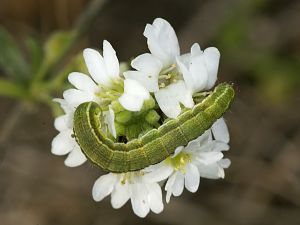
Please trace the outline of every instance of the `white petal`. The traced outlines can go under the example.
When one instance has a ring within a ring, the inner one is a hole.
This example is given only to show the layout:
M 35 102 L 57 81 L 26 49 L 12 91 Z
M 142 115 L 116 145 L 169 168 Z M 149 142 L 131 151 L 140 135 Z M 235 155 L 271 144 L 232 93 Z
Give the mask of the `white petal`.
M 214 148 L 216 145 L 216 141 L 209 141 L 206 143 L 201 145 L 197 152 L 202 155 L 202 153 L 212 152 Z
M 201 152 L 205 151 L 209 151 L 214 147 L 216 146 L 216 143 L 212 143 L 211 135 L 211 131 L 210 129 L 206 131 L 196 139 L 193 140 L 189 142 L 187 146 L 185 147 L 184 151 L 189 153 L 193 155 L 197 155 L 201 154 Z
M 170 24 L 165 20 L 160 18 L 156 18 L 153 23 L 151 26 L 151 24 L 147 24 L 144 32 L 144 35 L 147 39 L 148 48 L 153 55 L 161 60 L 163 64 L 163 66 L 167 66 L 170 65 L 175 62 L 175 57 L 179 55 L 180 53 L 178 41 L 176 34 L 174 30 Z
M 166 202 L 169 203 L 170 202 L 170 198 L 172 195 L 172 190 L 167 190 L 166 197 Z
M 68 119 L 68 115 L 64 114 L 66 115 L 62 115 L 56 118 L 54 122 L 54 126 L 56 130 L 61 131 L 62 131 L 69 128 L 68 124 L 67 123 Z
M 112 207 L 116 209 L 120 208 L 128 201 L 130 197 L 130 193 L 128 188 L 128 184 L 127 183 L 123 184 L 119 181 L 118 181 L 115 186 L 111 194 L 111 201 Z
M 192 75 L 193 85 L 192 83 L 194 93 L 197 92 L 204 90 L 207 86 L 209 80 L 209 76 L 203 55 L 199 55 L 191 58 L 190 71 L 191 77 Z
M 215 140 L 221 141 L 225 143 L 228 143 L 230 138 L 229 139 L 229 134 L 227 126 L 224 119 L 223 118 L 219 118 L 212 126 L 212 132 L 214 136 Z
M 80 90 L 74 89 L 69 89 L 65 91 L 64 91 L 63 95 L 65 100 L 67 101 L 67 103 L 73 107 L 76 107 L 82 103 L 86 102 L 93 101 L 93 95 L 87 93 Z
M 165 191 L 167 191 L 171 189 L 175 181 L 177 174 L 177 172 L 174 172 L 169 178 L 166 183 L 165 187 Z
M 76 167 L 82 165 L 87 160 L 85 156 L 82 152 L 79 146 L 76 143 L 76 145 L 72 151 L 69 154 L 64 162 L 65 165 L 69 167 Z
M 108 86 L 112 85 L 111 84 L 110 78 L 107 73 L 105 65 L 104 60 L 100 53 L 97 51 L 96 50 L 87 48 L 83 52 L 84 59 L 87 66 L 89 72 L 92 77 L 97 83 L 102 84 Z
M 171 118 L 175 118 L 180 114 L 181 110 L 181 108 L 178 100 L 171 96 L 170 95 L 170 94 L 166 88 L 162 88 L 164 89 L 161 89 L 157 92 L 154 93 L 155 95 L 156 100 L 160 108 L 167 117 Z
M 172 195 L 173 191 L 173 186 L 176 179 L 177 173 L 179 172 L 176 172 L 172 174 L 167 181 L 165 187 L 166 192 L 167 190 L 166 198 L 166 202 L 169 203 L 171 195 Z
M 126 109 L 130 111 L 138 111 L 142 108 L 144 100 L 150 98 L 150 95 L 146 88 L 145 88 L 140 84 L 136 81 L 131 79 L 125 79 L 124 82 L 124 93 L 119 99 L 120 104 Z
M 193 193 L 197 191 L 199 186 L 200 180 L 200 175 L 197 167 L 194 165 L 190 163 L 186 166 L 185 183 L 185 185 L 186 189 Z
M 95 181 L 92 191 L 92 195 L 94 200 L 96 201 L 100 201 L 110 194 L 113 190 L 114 186 L 117 181 L 117 176 L 111 173 L 105 175 L 103 175 Z
M 150 95 L 148 91 L 145 87 L 135 80 L 131 79 L 125 79 L 124 82 L 124 93 L 125 93 L 142 98 L 143 99 L 147 99 L 151 96 Z
M 190 153 L 197 152 L 200 148 L 200 142 L 196 139 L 191 141 L 190 141 L 186 147 L 184 148 L 185 150 L 185 152 L 192 152 Z
M 224 178 L 224 169 L 216 163 L 212 163 L 214 164 L 206 165 L 202 164 L 198 165 L 199 173 L 200 171 L 200 176 L 203 177 L 211 179 L 215 179 Z
M 147 73 L 150 75 L 157 77 L 162 68 L 162 64 L 161 63 L 157 58 L 152 55 L 148 53 L 146 53 L 136 57 L 131 63 L 132 67 L 139 71 L 146 73 Z
M 158 90 L 159 89 L 158 84 L 158 80 L 157 76 L 150 75 L 146 73 L 138 71 L 126 71 L 128 72 L 124 72 L 123 74 L 126 79 L 130 79 L 138 81 L 138 82 L 146 88 L 149 92 L 153 92 Z
M 176 178 L 173 185 L 172 190 L 174 196 L 178 196 L 182 194 L 184 187 L 184 176 L 181 172 L 177 172 L 176 174 Z
M 205 49 L 203 54 L 205 59 L 205 62 L 207 69 L 209 77 L 207 88 L 208 89 L 212 88 L 214 85 L 217 79 L 218 68 L 219 66 L 220 53 L 218 49 L 214 47 L 210 47 L 210 48 Z
M 188 66 L 189 62 L 190 62 L 191 54 L 192 53 L 185 53 L 187 54 L 183 54 L 176 57 L 176 59 L 180 59 L 178 60 L 184 64 L 184 65 Z
M 192 97 L 192 93 L 187 89 L 183 81 L 179 81 L 177 82 L 172 84 L 167 86 L 167 87 L 161 89 L 157 92 L 155 92 L 155 97 L 159 106 L 165 115 L 171 118 L 175 118 L 179 115 L 181 111 L 180 104 L 181 102 L 185 107 L 189 108 L 193 108 L 194 104 Z
M 194 43 L 191 48 L 191 56 L 194 57 L 200 55 L 204 54 L 203 53 L 203 52 L 200 47 L 201 46 L 197 43 Z
M 229 145 L 223 142 L 215 141 L 215 145 L 213 149 L 213 151 L 225 151 L 229 150 L 230 146 L 229 148 Z
M 136 183 L 131 185 L 131 202 L 134 213 L 138 216 L 143 218 L 149 213 L 150 209 L 148 203 L 147 190 L 144 184 Z
M 205 89 L 207 85 L 208 81 L 208 75 L 207 66 L 206 66 L 204 57 L 200 48 L 198 44 L 194 44 L 191 49 L 191 53 L 189 56 L 188 60 L 182 57 L 177 57 L 177 63 L 182 73 L 185 82 L 187 86 L 193 93 L 198 92 Z
M 222 166 L 221 167 L 226 169 L 227 168 L 231 165 L 231 161 L 229 159 L 225 158 L 226 159 L 221 159 L 218 163 L 218 165 Z
M 108 127 L 108 129 L 113 136 L 114 137 L 116 138 L 116 132 L 114 120 L 115 119 L 115 115 L 111 105 L 109 105 L 109 110 L 105 115 L 105 122 L 107 123 Z
M 202 146 L 204 145 L 207 144 L 212 141 L 212 138 L 211 129 L 209 129 L 205 131 L 202 135 L 197 138 L 197 141 L 199 141 L 201 147 Z
M 97 86 L 92 79 L 88 76 L 82 73 L 77 72 L 73 72 L 69 74 L 68 79 L 71 84 L 78 89 L 82 91 L 83 91 L 94 94 L 95 93 L 99 90 Z
M 166 202 L 169 203 L 170 201 L 170 199 L 172 195 L 172 190 L 167 190 L 166 197 Z
M 53 101 L 59 103 L 61 107 L 67 115 L 68 114 L 75 112 L 74 111 L 74 107 L 70 106 L 65 99 L 64 99 L 57 98 L 53 99 Z
M 121 105 L 126 109 L 130 111 L 140 111 L 143 105 L 144 99 L 140 98 L 141 97 L 133 96 L 128 94 L 124 94 L 118 99 Z
M 104 40 L 103 43 L 103 56 L 106 68 L 107 74 L 111 77 L 109 78 L 115 79 L 119 78 L 119 70 L 120 72 L 119 66 L 119 62 L 115 51 L 111 45 L 108 41 Z
M 51 150 L 52 154 L 59 155 L 64 155 L 72 151 L 77 144 L 76 143 L 75 139 L 71 137 L 71 136 L 73 132 L 71 129 L 68 129 L 61 132 L 54 138 L 52 142 L 52 146 Z
M 158 90 L 159 89 L 158 84 L 158 76 L 162 67 L 162 65 L 160 61 L 152 55 L 148 53 L 146 53 L 137 57 L 133 60 L 131 64 L 133 68 L 134 68 L 139 71 L 129 71 L 124 73 L 125 78 L 132 79 L 136 80 L 142 84 L 148 91 L 153 92 Z
M 145 171 L 149 170 L 153 170 L 150 172 L 146 173 L 143 177 L 143 179 L 147 182 L 151 183 L 154 182 L 158 182 L 162 181 L 166 179 L 170 176 L 173 171 L 173 169 L 169 166 L 164 163 L 166 162 L 161 162 L 161 163 L 154 165 L 151 166 L 147 168 L 145 168 Z
M 190 57 L 189 60 L 187 63 L 187 65 L 184 63 L 181 57 L 177 57 L 176 60 L 178 66 L 181 73 L 182 73 L 184 81 L 185 81 L 185 83 L 189 89 L 193 92 L 194 92 L 194 88 L 193 77 L 189 69 Z
M 162 194 L 161 187 L 156 183 L 152 183 L 145 185 L 147 186 L 148 194 L 148 200 L 149 206 L 150 208 L 153 212 L 158 214 L 158 213 L 162 212 L 164 206 L 163 205 L 162 198 Z
M 197 158 L 198 161 L 206 165 L 208 165 L 216 162 L 222 159 L 223 158 L 223 154 L 220 152 L 211 151 L 209 152 L 201 152 Z
M 186 86 L 182 80 L 179 81 L 168 86 L 169 87 L 170 87 L 169 91 L 172 92 L 173 96 L 174 94 L 178 100 L 179 101 L 186 107 L 188 108 L 192 108 L 194 105 L 193 99 L 192 97 L 192 93 L 188 90 Z

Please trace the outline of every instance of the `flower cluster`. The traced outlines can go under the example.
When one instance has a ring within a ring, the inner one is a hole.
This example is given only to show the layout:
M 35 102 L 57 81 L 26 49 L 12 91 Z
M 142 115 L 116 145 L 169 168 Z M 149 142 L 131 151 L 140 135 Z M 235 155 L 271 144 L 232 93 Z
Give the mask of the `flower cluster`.
M 159 126 L 168 118 L 176 118 L 181 112 L 183 108 L 193 108 L 196 94 L 203 93 L 213 87 L 216 81 L 220 55 L 219 51 L 213 47 L 202 50 L 198 44 L 192 45 L 190 53 L 181 54 L 176 34 L 171 25 L 163 19 L 157 17 L 152 24 L 147 24 L 144 32 L 150 53 L 141 54 L 131 61 L 131 70 L 121 71 L 119 62 L 114 49 L 108 41 L 103 41 L 103 55 L 92 49 L 84 49 L 83 56 L 90 76 L 77 72 L 71 73 L 68 78 L 74 88 L 66 90 L 63 94 L 63 99 L 55 99 L 61 106 L 65 114 L 55 119 L 55 128 L 60 132 L 52 141 L 52 153 L 58 155 L 68 155 L 65 161 L 66 166 L 73 167 L 81 165 L 87 160 L 73 137 L 73 115 L 77 106 L 84 102 L 94 101 L 99 104 L 104 111 L 103 123 L 106 124 L 106 132 L 113 140 L 121 140 L 120 137 L 131 140 L 148 131 Z M 230 161 L 223 158 L 223 152 L 229 149 L 229 133 L 223 117 L 215 122 L 211 128 L 198 138 L 189 142 L 187 146 L 180 146 L 176 149 L 174 154 L 163 161 L 139 171 L 118 174 L 110 173 L 103 175 L 97 179 L 93 187 L 92 194 L 95 201 L 100 201 L 111 194 L 111 203 L 114 208 L 120 208 L 130 199 L 134 213 L 140 217 L 145 217 L 149 212 L 160 213 L 163 209 L 162 187 L 165 180 L 166 202 L 170 202 L 170 196 L 180 196 L 185 188 L 191 192 L 196 192 L 200 182 L 200 177 L 213 179 L 224 178 L 224 169 L 230 165 Z

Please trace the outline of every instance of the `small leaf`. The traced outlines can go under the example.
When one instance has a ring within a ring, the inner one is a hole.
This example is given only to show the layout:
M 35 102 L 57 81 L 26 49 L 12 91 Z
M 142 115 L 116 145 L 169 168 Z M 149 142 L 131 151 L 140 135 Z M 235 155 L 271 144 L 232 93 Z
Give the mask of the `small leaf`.
M 26 43 L 27 48 L 31 61 L 31 74 L 35 74 L 37 72 L 41 65 L 43 54 L 42 46 L 41 45 L 37 39 L 31 36 L 29 37 L 27 37 L 25 41 Z
M 11 35 L 2 27 L 0 27 L 0 65 L 3 70 L 4 71 L 9 75 L 14 77 L 17 79 L 24 79 L 24 77 L 28 75 L 28 65 L 25 60 L 23 56 L 19 47 Z
M 75 32 L 65 31 L 58 31 L 51 35 L 49 39 L 47 41 L 44 47 L 45 55 L 45 61 L 47 65 L 49 65 L 53 63 L 56 59 L 60 58 L 65 51 L 66 48 L 68 48 L 71 41 L 75 36 Z
M 0 80 L 0 96 L 10 97 L 20 99 L 24 99 L 26 96 L 26 91 L 21 85 L 10 81 L 4 80 Z

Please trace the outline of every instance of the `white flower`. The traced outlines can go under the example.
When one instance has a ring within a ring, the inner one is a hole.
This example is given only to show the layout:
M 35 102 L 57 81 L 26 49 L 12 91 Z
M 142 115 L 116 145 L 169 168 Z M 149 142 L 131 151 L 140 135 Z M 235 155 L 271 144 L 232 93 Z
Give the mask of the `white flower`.
M 217 75 L 220 55 L 219 50 L 213 47 L 208 48 L 203 51 L 201 51 L 199 44 L 195 43 L 191 48 L 191 53 L 183 56 L 184 57 L 177 57 L 177 63 L 183 75 L 183 77 L 188 88 L 190 90 L 194 93 L 199 91 L 211 89 L 214 85 L 217 79 Z
M 141 83 L 148 91 L 153 92 L 160 108 L 164 114 L 171 118 L 175 118 L 180 114 L 181 110 L 180 103 L 188 108 L 192 108 L 194 104 L 192 97 L 194 92 L 211 88 L 215 84 L 218 67 L 219 56 L 216 56 L 218 52 L 215 48 L 210 48 L 202 54 L 199 45 L 193 45 L 191 54 L 180 56 L 179 43 L 175 31 L 169 23 L 161 18 L 156 18 L 152 24 L 147 24 L 144 33 L 147 40 L 148 47 L 151 53 L 146 53 L 139 56 L 134 59 L 131 64 L 136 71 L 128 71 L 124 73 L 125 78 L 134 79 Z
M 219 118 L 213 125 L 211 129 L 213 136 L 214 142 L 213 140 L 212 147 L 213 151 L 217 152 L 220 151 L 225 151 L 229 150 L 229 134 L 227 126 L 223 118 Z M 225 177 L 224 168 L 229 168 L 230 164 L 231 163 L 229 159 L 222 159 L 214 163 L 206 164 L 200 161 L 198 165 L 199 170 L 201 175 L 201 177 L 212 179 L 216 179 L 223 178 Z
M 161 109 L 167 116 L 171 118 L 175 118 L 180 114 L 181 110 L 180 103 L 181 103 L 186 107 L 191 108 L 195 105 L 194 104 L 192 97 L 192 92 L 187 89 L 186 86 L 182 80 L 180 80 L 164 88 L 159 90 L 159 91 L 154 93 L 157 102 Z
M 103 43 L 103 58 L 99 52 L 93 49 L 86 49 L 83 51 L 84 59 L 86 63 L 88 70 L 94 81 L 98 83 L 108 87 L 112 86 L 113 82 L 113 80 L 115 80 L 119 78 L 119 71 L 120 71 L 118 58 L 117 57 L 115 51 L 111 45 L 108 41 L 104 40 Z
M 119 62 L 116 56 L 116 54 L 110 43 L 105 40 L 103 43 L 103 58 L 97 50 L 89 49 L 85 49 L 83 54 L 87 67 L 92 78 L 89 76 L 82 73 L 76 72 L 71 73 L 68 77 L 69 82 L 75 87 L 64 91 L 63 95 L 64 99 L 56 99 L 64 110 L 65 114 L 55 119 L 55 127 L 60 133 L 53 139 L 51 153 L 58 155 L 62 155 L 69 154 L 65 161 L 65 165 L 72 167 L 78 166 L 82 164 L 86 161 L 86 158 L 81 151 L 79 146 L 76 142 L 74 137 L 72 137 L 73 133 L 73 115 L 77 106 L 78 106 L 82 103 L 92 101 L 99 103 L 101 100 L 98 95 L 100 93 L 103 86 L 107 86 L 111 87 L 119 78 Z M 109 112 L 105 114 L 105 120 L 112 135 L 116 138 L 116 133 L 114 125 L 114 113 L 110 106 L 109 108 Z
M 180 51 L 177 37 L 175 32 L 172 26 L 165 20 L 161 18 L 156 18 L 152 24 L 147 24 L 144 31 L 144 35 L 147 39 L 148 47 L 152 55 L 159 59 L 163 66 L 163 67 L 167 67 L 175 62 L 176 57 L 180 55 Z
M 181 146 L 176 149 L 174 155 L 160 163 L 152 166 L 149 168 L 153 171 L 146 175 L 148 180 L 156 180 L 158 179 L 163 180 L 168 178 L 165 187 L 166 192 L 167 190 L 166 201 L 169 202 L 171 195 L 177 196 L 181 195 L 185 187 L 189 192 L 197 192 L 200 182 L 200 177 L 210 178 L 211 179 L 224 178 L 224 168 L 226 168 L 230 165 L 230 161 L 227 159 L 223 159 L 222 151 L 228 150 L 229 148 L 228 144 L 229 138 L 227 127 L 223 119 L 221 118 L 214 124 L 212 128 L 208 130 L 202 135 L 196 139 L 188 143 L 186 147 Z
M 96 180 L 93 187 L 92 194 L 95 201 L 100 201 L 107 196 L 111 194 L 111 202 L 112 206 L 116 209 L 121 208 L 130 198 L 133 210 L 136 215 L 140 217 L 145 217 L 151 210 L 155 213 L 159 213 L 163 210 L 162 195 L 161 188 L 158 183 L 154 182 L 149 182 L 144 176 L 142 171 L 135 172 L 131 172 L 119 174 L 111 173 L 102 176 Z
M 65 100 L 61 99 L 56 99 L 61 105 L 64 110 L 66 114 L 62 115 L 55 119 L 54 125 L 57 130 L 59 131 L 59 134 L 53 139 L 52 144 L 51 152 L 56 155 L 64 155 L 68 154 L 68 155 L 65 161 L 64 160 L 65 165 L 70 167 L 74 167 L 78 166 L 82 164 L 87 160 L 84 154 L 83 154 L 74 137 L 72 137 L 73 133 L 73 122 L 72 117 L 73 119 L 73 113 L 72 109 L 68 107 L 68 105 Z

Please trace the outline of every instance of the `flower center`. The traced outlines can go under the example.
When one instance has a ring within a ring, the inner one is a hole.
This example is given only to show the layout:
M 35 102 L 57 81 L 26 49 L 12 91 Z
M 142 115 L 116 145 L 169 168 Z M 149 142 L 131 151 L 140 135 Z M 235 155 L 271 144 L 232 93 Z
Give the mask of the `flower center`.
M 173 158 L 169 157 L 165 160 L 166 163 L 174 168 L 174 170 L 181 171 L 183 173 L 185 173 L 185 169 L 187 164 L 191 162 L 191 155 L 187 153 L 182 151 L 183 152 L 181 152 Z
M 98 97 L 97 101 L 101 108 L 104 112 L 108 111 L 110 104 L 114 114 L 114 126 L 116 131 L 117 137 L 117 141 L 122 142 L 126 142 L 135 138 L 138 138 L 138 136 L 143 134 L 154 128 L 158 128 L 160 126 L 159 121 L 160 117 L 158 113 L 154 110 L 155 106 L 155 101 L 152 97 L 144 101 L 141 111 L 135 112 L 126 110 L 120 103 L 119 99 L 124 92 L 124 79 L 116 79 L 118 80 L 113 80 L 111 85 L 109 86 L 100 85 L 100 92 L 95 95 Z
M 142 171 L 135 171 L 133 172 L 122 173 L 121 175 L 121 177 L 120 181 L 122 185 L 125 185 L 126 183 L 131 184 L 133 184 L 136 180 L 141 178 L 144 174 L 144 172 Z
M 161 71 L 158 77 L 158 82 L 159 88 L 163 88 L 171 84 L 176 82 L 182 78 L 177 68 L 176 64 L 172 64 L 171 66 Z
M 99 99 L 99 105 L 105 109 L 107 110 L 109 109 L 106 109 L 112 102 L 116 100 L 123 94 L 124 90 L 124 80 L 122 79 L 112 80 L 112 85 L 109 87 L 99 84 L 100 90 L 100 92 L 96 93 L 96 95 Z

